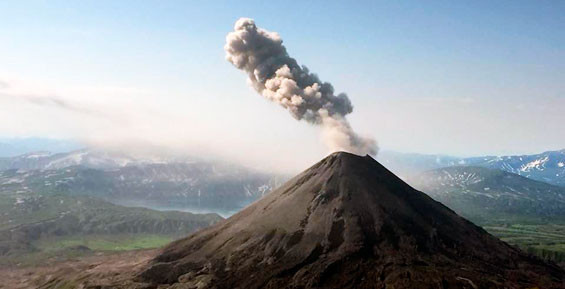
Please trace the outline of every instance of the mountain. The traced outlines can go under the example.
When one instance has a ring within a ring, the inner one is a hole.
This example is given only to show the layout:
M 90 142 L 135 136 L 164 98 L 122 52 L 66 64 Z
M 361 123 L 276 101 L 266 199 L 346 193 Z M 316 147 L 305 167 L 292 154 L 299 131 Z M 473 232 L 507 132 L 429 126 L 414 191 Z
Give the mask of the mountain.
M 341 152 L 329 156 L 230 218 L 169 245 L 138 274 L 136 284 L 122 283 L 127 288 L 298 288 L 511 288 L 563 288 L 565 284 L 565 270 L 529 256 L 497 239 L 423 193 L 413 189 L 369 156 L 363 157 Z
M 523 220 L 530 218 L 543 220 L 560 219 L 565 220 L 565 188 L 552 185 L 500 170 L 481 167 L 465 166 L 458 166 L 438 169 L 425 172 L 409 180 L 409 183 L 447 206 L 463 216 L 476 222 L 483 223 L 505 220 Z
M 115 205 L 95 198 L 80 196 L 70 196 L 57 194 L 11 193 L 2 192 L 0 196 L 0 255 L 2 260 L 0 264 L 10 263 L 13 259 L 19 261 L 27 254 L 36 253 L 40 251 L 66 247 L 73 244 L 93 245 L 91 249 L 98 249 L 103 241 L 114 246 L 131 242 L 153 240 L 157 237 L 169 241 L 208 226 L 223 219 L 217 214 L 196 214 L 172 211 L 163 212 L 142 208 L 132 208 Z
M 79 149 L 80 145 L 77 143 L 69 140 L 41 138 L 0 138 L 0 158 L 4 157 L 5 158 L 12 157 L 37 151 L 46 151 L 46 150 L 57 153 L 66 152 Z
M 537 180 L 560 186 L 565 186 L 565 149 L 558 151 L 548 151 L 540 154 L 530 155 L 508 156 L 497 157 L 495 156 L 468 158 L 463 161 L 467 165 L 479 166 L 488 168 L 499 169 Z
M 565 150 L 549 151 L 540 154 L 528 155 L 506 156 L 491 156 L 463 158 L 439 155 L 414 154 L 385 151 L 379 154 L 378 160 L 384 164 L 397 174 L 405 178 L 411 177 L 425 171 L 444 167 L 455 166 L 476 166 L 494 169 L 498 169 L 547 183 L 560 186 L 565 186 Z
M 48 153 L 37 153 L 11 158 L 9 164 L 3 167 L 7 170 L 0 171 L 0 192 L 5 191 L 64 193 L 71 195 L 86 195 L 99 197 L 116 204 L 131 206 L 143 206 L 160 209 L 176 209 L 200 211 L 220 211 L 230 214 L 242 208 L 278 186 L 285 177 L 278 175 L 258 172 L 241 166 L 217 162 L 197 161 L 173 161 L 140 159 L 94 151 L 78 151 L 70 153 L 52 155 Z
M 159 160 L 145 159 L 138 158 L 121 153 L 96 150 L 83 149 L 69 152 L 56 153 L 52 153 L 48 151 L 36 151 L 12 157 L 8 157 L 0 158 L 0 170 L 7 170 L 11 169 L 24 170 L 48 170 L 61 169 L 73 166 L 81 166 L 86 168 L 101 169 L 113 169 L 123 167 L 129 165 L 136 165 L 159 162 Z

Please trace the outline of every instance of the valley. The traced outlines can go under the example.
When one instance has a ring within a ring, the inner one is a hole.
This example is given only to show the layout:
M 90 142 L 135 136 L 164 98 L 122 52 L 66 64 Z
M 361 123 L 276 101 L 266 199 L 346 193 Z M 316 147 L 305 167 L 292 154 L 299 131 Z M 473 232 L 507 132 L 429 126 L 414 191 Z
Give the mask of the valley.
M 553 261 L 565 268 L 565 224 L 529 224 L 527 225 L 515 224 L 503 226 L 501 225 L 487 225 L 483 226 L 488 232 L 496 236 L 507 243 L 514 245 L 531 254 L 535 255 L 543 259 Z

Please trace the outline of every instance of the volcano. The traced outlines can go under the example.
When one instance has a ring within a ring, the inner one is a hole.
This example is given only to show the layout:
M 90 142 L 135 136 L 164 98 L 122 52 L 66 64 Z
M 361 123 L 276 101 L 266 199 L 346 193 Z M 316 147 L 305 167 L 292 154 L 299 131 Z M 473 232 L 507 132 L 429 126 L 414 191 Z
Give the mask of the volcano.
M 155 288 L 162 283 L 175 288 L 388 288 L 565 288 L 565 272 L 557 266 L 530 256 L 492 236 L 443 205 L 409 186 L 368 155 L 364 157 L 342 152 L 332 154 L 292 179 L 278 189 L 226 220 L 167 246 L 136 276 L 136 282 Z

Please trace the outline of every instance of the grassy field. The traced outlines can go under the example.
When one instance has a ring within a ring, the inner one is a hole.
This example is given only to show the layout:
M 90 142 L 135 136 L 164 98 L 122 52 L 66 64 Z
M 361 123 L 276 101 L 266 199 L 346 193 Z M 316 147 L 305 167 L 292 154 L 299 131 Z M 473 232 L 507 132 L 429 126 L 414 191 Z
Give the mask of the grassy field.
M 35 266 L 60 262 L 92 255 L 110 255 L 121 252 L 128 251 L 158 248 L 163 246 L 176 239 L 176 237 L 166 235 L 146 234 L 125 234 L 121 235 L 95 235 L 55 237 L 43 238 L 32 243 L 36 251 L 16 255 L 4 256 L 0 259 L 0 266 L 13 266 L 20 267 Z
M 71 248 L 84 247 L 94 251 L 122 251 L 155 248 L 160 247 L 174 240 L 174 237 L 164 235 L 146 234 L 139 234 L 135 235 L 93 235 L 77 236 L 57 237 L 45 238 L 33 243 L 35 247 L 43 251 L 49 252 L 62 250 Z
M 552 260 L 558 263 L 565 263 L 565 225 L 561 224 L 546 224 L 542 225 L 526 224 L 513 224 L 504 226 L 499 225 L 487 226 L 483 226 L 487 231 L 510 244 L 520 247 L 523 250 L 548 260 Z
M 94 254 L 113 254 L 117 252 L 158 248 L 176 239 L 208 226 L 222 219 L 218 214 L 196 214 L 174 211 L 157 211 L 144 208 L 126 207 L 112 204 L 100 199 L 84 196 L 70 196 L 62 194 L 44 194 L 29 192 L 0 191 L 0 266 L 29 266 L 73 259 Z

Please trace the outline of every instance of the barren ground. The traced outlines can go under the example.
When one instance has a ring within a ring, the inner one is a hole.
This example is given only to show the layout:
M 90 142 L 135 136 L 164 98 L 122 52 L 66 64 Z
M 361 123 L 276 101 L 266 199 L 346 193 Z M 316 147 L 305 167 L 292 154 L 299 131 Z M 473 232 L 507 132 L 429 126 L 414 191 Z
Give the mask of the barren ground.
M 121 253 L 99 253 L 93 256 L 88 256 L 70 260 L 56 262 L 43 266 L 19 268 L 0 267 L 0 289 L 41 288 L 89 288 L 90 285 L 94 285 L 93 280 L 99 286 L 110 285 L 123 280 L 131 279 L 131 274 L 147 263 L 157 252 L 156 248 L 152 250 L 143 250 L 129 251 Z

